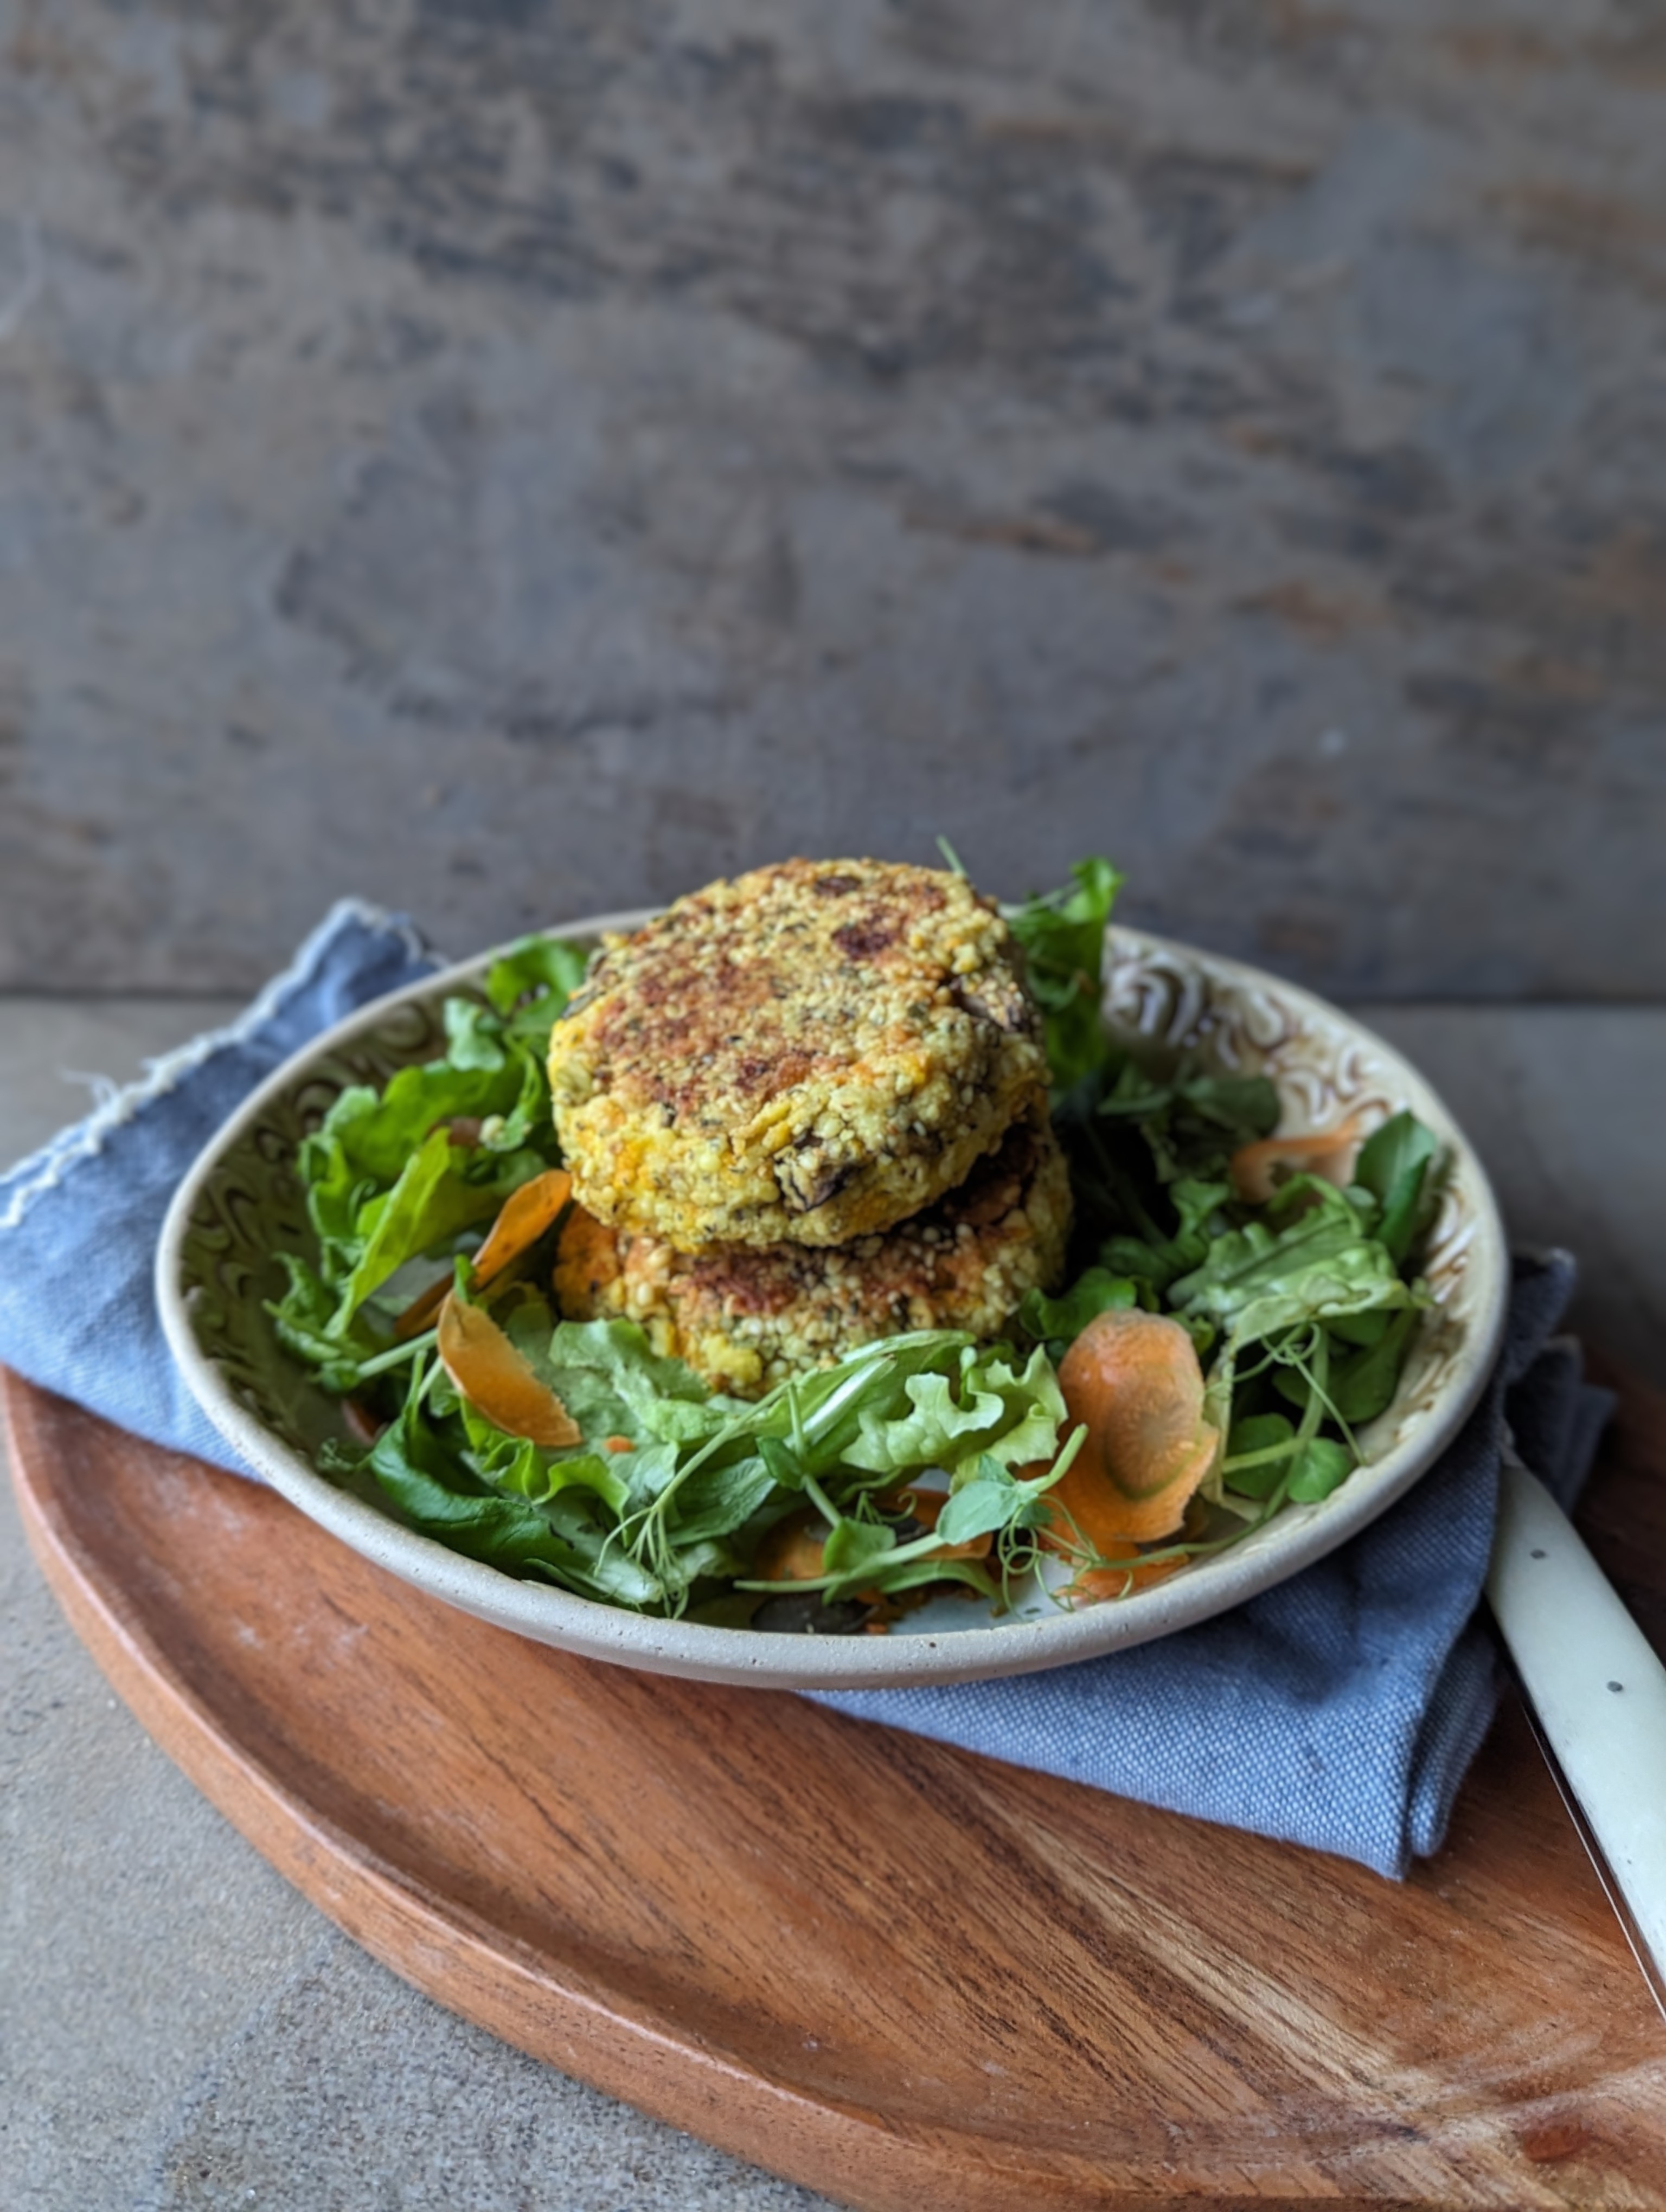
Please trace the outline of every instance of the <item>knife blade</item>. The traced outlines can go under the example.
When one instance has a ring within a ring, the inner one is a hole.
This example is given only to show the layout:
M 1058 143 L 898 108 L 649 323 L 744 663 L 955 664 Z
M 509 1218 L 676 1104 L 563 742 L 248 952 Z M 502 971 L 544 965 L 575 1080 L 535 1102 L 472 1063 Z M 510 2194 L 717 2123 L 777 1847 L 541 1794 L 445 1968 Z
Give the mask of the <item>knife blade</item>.
M 1666 2016 L 1666 1669 L 1559 1504 L 1506 1439 L 1501 1469 L 1499 1512 L 1486 1593 L 1541 1748 L 1663 2016 Z

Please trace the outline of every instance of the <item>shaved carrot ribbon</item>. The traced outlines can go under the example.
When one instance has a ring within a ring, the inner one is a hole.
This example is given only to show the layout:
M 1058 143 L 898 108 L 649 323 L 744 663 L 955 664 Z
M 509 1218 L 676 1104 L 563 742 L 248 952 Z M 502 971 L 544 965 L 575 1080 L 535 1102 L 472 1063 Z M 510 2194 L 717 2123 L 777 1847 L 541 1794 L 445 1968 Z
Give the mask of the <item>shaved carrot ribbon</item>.
M 1059 1378 L 1071 1425 L 1085 1424 L 1088 1436 L 1074 1462 L 1046 1497 L 1053 1520 L 1043 1540 L 1056 1549 L 1078 1553 L 1084 1542 L 1104 1560 L 1130 1563 L 1128 1569 L 1088 1570 L 1073 1586 L 1078 1596 L 1119 1595 L 1131 1577 L 1136 1586 L 1168 1571 L 1167 1564 L 1141 1570 L 1137 1548 L 1180 1531 L 1189 1506 L 1221 1448 L 1219 1431 L 1203 1419 L 1204 1379 L 1192 1339 L 1179 1322 L 1134 1309 L 1102 1313 L 1077 1337 L 1060 1366 Z
M 565 1169 L 550 1169 L 515 1190 L 505 1203 L 472 1263 L 472 1280 L 483 1288 L 516 1261 L 551 1226 L 571 1198 L 572 1178 Z
M 776 1525 L 763 1538 L 754 1562 L 753 1573 L 760 1579 L 769 1581 L 813 1581 L 824 1574 L 823 1554 L 825 1524 L 812 1509 L 803 1509 Z
M 553 1285 L 558 1310 L 564 1314 L 587 1311 L 598 1290 L 617 1279 L 621 1269 L 617 1232 L 575 1204 L 562 1231 L 554 1271 Z
M 471 1282 L 477 1289 L 483 1288 L 513 1265 L 553 1224 L 571 1198 L 571 1176 L 563 1168 L 547 1170 L 520 1187 L 506 1200 L 471 1264 Z M 398 1316 L 394 1331 L 396 1341 L 406 1341 L 432 1325 L 449 1292 L 453 1278 L 448 1274 L 422 1294 Z
M 1274 1195 L 1280 1182 L 1297 1174 L 1312 1175 L 1344 1189 L 1352 1180 L 1360 1141 L 1356 1121 L 1351 1118 L 1333 1131 L 1264 1139 L 1240 1148 L 1229 1160 L 1228 1172 L 1237 1196 L 1249 1203 L 1266 1203 Z
M 582 1432 L 559 1398 L 536 1374 L 487 1311 L 447 1295 L 440 1310 L 436 1346 L 442 1365 L 456 1389 L 479 1413 L 498 1428 L 550 1449 L 564 1449 L 582 1442 Z

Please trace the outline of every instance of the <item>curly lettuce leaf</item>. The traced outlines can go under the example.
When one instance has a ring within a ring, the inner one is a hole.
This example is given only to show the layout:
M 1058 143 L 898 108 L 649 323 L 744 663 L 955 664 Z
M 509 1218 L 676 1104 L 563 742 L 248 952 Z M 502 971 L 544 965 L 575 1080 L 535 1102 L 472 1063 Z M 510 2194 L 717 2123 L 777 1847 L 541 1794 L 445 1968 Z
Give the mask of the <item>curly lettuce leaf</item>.
M 1418 1302 L 1383 1246 L 1364 1226 L 1360 1212 L 1345 1194 L 1313 1178 L 1299 1177 L 1285 1185 L 1263 1216 L 1214 1239 L 1204 1264 L 1171 1285 L 1170 1301 L 1183 1316 L 1207 1318 L 1223 1330 L 1232 1349 L 1271 1338 L 1301 1324 L 1377 1310 L 1393 1310 Z M 1312 1203 L 1279 1229 L 1267 1225 L 1304 1194 Z
M 875 1474 L 904 1474 L 913 1469 L 939 1466 L 960 1480 L 985 1456 L 1006 1468 L 1051 1456 L 1067 1411 L 1055 1372 L 1043 1346 L 1037 1346 L 1021 1371 L 1013 1365 L 1011 1347 L 999 1346 L 982 1355 L 968 1346 L 955 1364 L 909 1376 L 903 1387 L 907 1408 L 863 1409 L 858 1437 L 845 1455 L 850 1465 Z

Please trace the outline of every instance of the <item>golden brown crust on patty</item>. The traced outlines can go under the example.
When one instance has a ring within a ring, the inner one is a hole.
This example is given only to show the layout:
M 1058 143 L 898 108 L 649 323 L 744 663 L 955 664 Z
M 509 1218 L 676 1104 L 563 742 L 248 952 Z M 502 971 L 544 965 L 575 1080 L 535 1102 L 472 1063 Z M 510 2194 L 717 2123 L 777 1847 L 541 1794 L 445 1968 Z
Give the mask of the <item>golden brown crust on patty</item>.
M 721 1246 L 684 1255 L 651 1235 L 619 1231 L 575 1212 L 562 1235 L 554 1287 L 564 1318 L 631 1318 L 647 1328 L 657 1351 L 682 1357 L 712 1388 L 752 1397 L 785 1376 L 826 1364 L 861 1343 L 915 1328 L 964 1328 L 980 1339 L 999 1337 L 1026 1291 L 1053 1286 L 1063 1265 L 1072 1207 L 1067 1165 L 1042 1109 L 1013 1127 L 996 1152 L 979 1162 L 963 1186 L 913 1219 L 842 1248 Z
M 890 1228 L 956 1187 L 1047 1084 L 1039 1022 L 1024 981 L 1021 954 L 994 904 L 946 872 L 879 862 L 790 860 L 683 897 L 631 937 L 610 940 L 550 1041 L 550 1073 L 557 1130 L 580 1203 L 600 1219 L 658 1236 L 682 1251 L 716 1243 L 834 1245 Z

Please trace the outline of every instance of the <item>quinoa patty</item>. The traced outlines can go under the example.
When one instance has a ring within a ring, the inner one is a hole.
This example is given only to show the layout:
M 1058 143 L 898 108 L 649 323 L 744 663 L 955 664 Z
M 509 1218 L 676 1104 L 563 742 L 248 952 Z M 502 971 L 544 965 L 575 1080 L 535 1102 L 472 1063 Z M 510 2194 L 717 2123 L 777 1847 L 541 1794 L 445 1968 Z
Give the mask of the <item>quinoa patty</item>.
M 715 1243 L 835 1245 L 891 1227 L 954 1188 L 1047 1085 L 1039 1019 L 1025 983 L 1021 953 L 992 902 L 948 872 L 889 863 L 793 860 L 684 896 L 631 937 L 611 939 L 550 1041 L 550 1073 L 556 1127 L 579 1203 L 600 1219 L 658 1236 L 684 1252 Z
M 554 1280 L 558 1306 L 567 1319 L 631 1318 L 647 1328 L 656 1352 L 679 1356 L 712 1388 L 751 1398 L 787 1376 L 827 1364 L 860 1343 L 916 1328 L 959 1328 L 983 1340 L 999 1337 L 1026 1291 L 1053 1286 L 1062 1267 L 1072 1212 L 1067 1166 L 1041 1107 L 1012 1128 L 996 1152 L 979 1162 L 964 1184 L 915 1218 L 842 1248 L 722 1246 L 683 1255 L 654 1236 L 619 1231 L 575 1210 L 562 1233 Z

